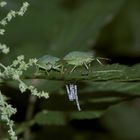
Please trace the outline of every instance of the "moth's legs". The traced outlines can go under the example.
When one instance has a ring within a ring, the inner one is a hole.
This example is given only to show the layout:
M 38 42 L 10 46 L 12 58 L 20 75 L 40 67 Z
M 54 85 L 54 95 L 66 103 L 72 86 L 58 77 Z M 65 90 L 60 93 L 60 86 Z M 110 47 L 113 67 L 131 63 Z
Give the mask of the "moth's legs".
M 77 85 L 73 85 L 74 87 L 75 94 L 75 98 L 78 110 L 81 111 L 81 110 L 78 98 L 77 91 Z

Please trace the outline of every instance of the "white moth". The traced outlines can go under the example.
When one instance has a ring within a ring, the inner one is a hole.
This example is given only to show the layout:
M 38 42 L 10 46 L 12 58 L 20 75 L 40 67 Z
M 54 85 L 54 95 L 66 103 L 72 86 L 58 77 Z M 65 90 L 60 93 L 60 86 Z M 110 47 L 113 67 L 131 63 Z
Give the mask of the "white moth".
M 75 97 L 76 102 L 78 110 L 81 111 L 81 110 L 78 98 L 77 85 L 74 85 Z
M 68 97 L 70 101 L 74 101 L 75 99 L 77 106 L 78 110 L 81 111 L 81 110 L 78 98 L 77 91 L 77 85 L 73 84 L 68 84 L 70 85 L 66 85 L 66 89 L 67 91 Z
M 66 88 L 69 100 L 72 101 L 76 100 L 75 99 L 75 92 L 74 94 L 75 90 L 73 89 L 73 85 L 71 83 L 70 85 L 66 85 Z

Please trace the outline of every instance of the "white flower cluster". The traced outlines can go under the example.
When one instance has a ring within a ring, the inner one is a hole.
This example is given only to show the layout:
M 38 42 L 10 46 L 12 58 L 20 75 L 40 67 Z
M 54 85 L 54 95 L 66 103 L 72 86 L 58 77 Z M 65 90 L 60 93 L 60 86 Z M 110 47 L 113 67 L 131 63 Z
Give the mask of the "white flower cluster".
M 29 5 L 29 3 L 28 2 L 24 2 L 22 6 L 19 11 L 15 11 L 11 10 L 7 15 L 7 16 L 0 21 L 0 25 L 3 26 L 7 25 L 9 21 L 10 22 L 12 19 L 13 18 L 17 16 L 15 15 L 23 16 L 27 10 L 27 9 Z M 2 52 L 3 53 L 7 54 L 9 51 L 9 47 L 6 46 L 6 44 L 1 44 L 0 42 L 0 49 Z M 7 3 L 5 1 L 1 1 L 3 2 L 0 2 L 0 7 L 4 7 Z M 5 31 L 5 29 L 1 28 L 0 29 L 0 35 L 4 35 Z
M 29 3 L 28 2 L 24 2 L 22 6 L 19 11 L 17 11 L 11 10 L 7 15 L 7 16 L 0 21 L 0 25 L 2 26 L 6 26 L 8 23 L 9 22 L 14 18 L 17 16 L 15 15 L 23 16 L 27 10 L 27 9 L 29 5 Z M 0 27 L 0 35 L 4 35 L 5 31 L 6 30 L 2 28 L 2 30 Z M 1 2 L 0 3 L 0 7 L 3 7 L 7 4 L 5 3 L 7 2 L 3 1 Z
M 39 92 L 38 92 L 36 88 L 32 86 L 30 86 L 27 88 L 31 91 L 32 95 L 38 96 L 39 98 L 43 97 L 47 99 L 48 97 L 49 99 L 48 93 L 43 91 Z
M 7 3 L 5 1 L 1 1 L 3 2 L 0 2 L 0 7 L 4 7 Z M 5 29 L 1 29 L 0 27 L 0 35 L 4 35 L 5 31 Z
M 15 59 L 11 65 L 6 67 L 1 62 L 0 65 L 0 81 L 9 78 L 15 80 L 19 82 L 19 88 L 21 92 L 25 92 L 26 90 L 30 90 L 32 94 L 37 96 L 39 97 L 43 97 L 48 98 L 48 93 L 43 92 L 38 92 L 36 88 L 35 87 L 26 85 L 21 79 L 21 77 L 23 73 L 23 71 L 27 70 L 28 68 L 37 62 L 37 60 L 35 59 L 30 59 L 28 63 L 27 64 L 24 60 L 24 56 L 23 55 L 19 56 L 18 56 L 16 60 Z M 17 137 L 13 129 L 13 121 L 11 120 L 10 119 L 11 116 L 16 113 L 16 109 L 12 108 L 12 106 L 7 103 L 4 96 L 2 94 L 0 90 L 0 119 L 5 122 L 6 122 L 9 128 L 8 132 L 11 140 L 17 140 Z M 15 11 L 11 10 L 7 15 L 6 17 L 1 20 L 0 21 L 0 25 L 2 28 L 0 27 L 0 35 L 4 35 L 5 31 L 5 29 L 3 29 L 11 20 L 17 16 L 23 16 L 27 10 L 27 9 L 29 5 L 27 2 L 24 2 L 22 6 L 19 11 Z M 9 48 L 4 44 L 1 44 L 0 42 L 0 52 L 7 54 L 9 52 Z M 0 7 L 4 7 L 7 3 L 5 1 L 1 1 L 3 2 L 0 2 Z
M 0 35 L 4 35 L 5 31 L 5 29 L 0 29 Z
M 47 92 L 42 91 L 40 92 L 34 87 L 33 86 L 29 86 L 24 82 L 21 80 L 22 74 L 23 76 L 23 71 L 25 71 L 30 67 L 34 65 L 32 64 L 36 64 L 37 60 L 38 59 L 29 59 L 29 61 L 27 64 L 24 60 L 24 56 L 23 55 L 19 55 L 21 56 L 18 56 L 16 60 L 15 59 L 11 65 L 6 67 L 2 64 L 0 62 L 0 66 L 4 69 L 4 71 L 0 73 L 1 78 L 10 78 L 19 82 L 19 88 L 22 93 L 26 91 L 26 90 L 30 90 L 32 94 L 39 97 L 39 98 L 42 97 L 46 98 L 47 99 L 49 97 Z
M 24 2 L 23 5 L 17 13 L 19 16 L 23 16 L 25 12 L 26 12 L 29 5 L 29 3 L 28 2 Z
M 2 53 L 7 54 L 9 51 L 9 47 L 6 46 L 6 44 L 1 44 L 0 42 L 0 51 L 1 49 Z
M 7 5 L 7 2 L 3 1 L 1 2 L 0 3 L 0 7 L 5 7 L 3 6 Z
M 10 136 L 11 140 L 17 140 L 17 137 L 13 129 L 13 121 L 11 120 L 10 119 L 11 116 L 16 113 L 16 109 L 14 108 L 6 102 L 5 98 L 1 93 L 0 91 L 0 115 L 1 113 L 0 117 L 2 117 L 0 119 L 5 122 L 6 122 L 9 128 L 8 132 Z
M 15 11 L 11 10 L 7 15 L 7 16 L 0 21 L 0 24 L 3 26 L 7 25 L 9 21 L 10 22 L 12 19 L 13 18 L 17 16 L 15 15 L 23 16 L 27 10 L 27 9 L 29 5 L 29 3 L 28 2 L 24 2 L 22 6 L 19 11 Z

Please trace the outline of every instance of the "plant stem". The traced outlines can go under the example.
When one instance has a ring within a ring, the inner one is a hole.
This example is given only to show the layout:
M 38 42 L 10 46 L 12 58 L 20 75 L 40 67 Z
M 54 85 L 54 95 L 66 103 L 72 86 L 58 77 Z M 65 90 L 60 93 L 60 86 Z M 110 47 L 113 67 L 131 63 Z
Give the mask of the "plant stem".
M 34 96 L 30 95 L 29 97 L 29 101 L 27 109 L 26 117 L 26 121 L 30 121 L 32 118 L 34 112 L 34 108 L 37 98 L 38 97 Z M 30 128 L 27 128 L 25 132 L 24 133 L 24 139 L 26 140 L 30 140 L 31 134 Z

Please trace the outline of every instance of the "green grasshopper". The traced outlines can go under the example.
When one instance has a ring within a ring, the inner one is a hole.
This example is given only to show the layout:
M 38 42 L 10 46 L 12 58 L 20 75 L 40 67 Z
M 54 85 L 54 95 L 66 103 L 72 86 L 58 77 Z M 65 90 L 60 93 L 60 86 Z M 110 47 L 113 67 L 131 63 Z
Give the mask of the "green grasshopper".
M 50 74 L 48 72 L 51 70 L 55 70 L 60 71 L 61 64 L 57 62 L 61 59 L 60 58 L 49 55 L 46 55 L 42 56 L 42 57 L 38 59 L 37 64 L 38 68 L 46 71 L 48 73 L 46 74 Z
M 107 58 L 95 57 L 94 53 L 90 52 L 88 52 L 74 51 L 69 53 L 62 59 L 68 63 L 66 64 L 72 65 L 74 66 L 71 71 L 72 73 L 76 68 L 76 67 L 84 65 L 87 70 L 88 70 L 91 62 L 95 60 L 101 65 L 103 65 L 100 60 L 101 59 L 110 60 Z

